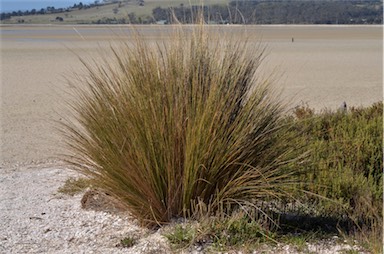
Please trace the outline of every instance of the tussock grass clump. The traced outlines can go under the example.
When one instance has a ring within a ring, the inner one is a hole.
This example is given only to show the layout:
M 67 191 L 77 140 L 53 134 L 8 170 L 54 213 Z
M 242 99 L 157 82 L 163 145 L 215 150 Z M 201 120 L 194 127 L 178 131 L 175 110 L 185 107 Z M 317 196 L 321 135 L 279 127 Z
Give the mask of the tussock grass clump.
M 292 166 L 298 158 L 292 132 L 288 132 L 283 115 L 284 109 L 269 81 L 261 78 L 258 69 L 264 56 L 263 47 L 248 44 L 245 38 L 237 41 L 207 33 L 205 26 L 201 25 L 194 28 L 192 32 L 179 31 L 167 42 L 152 44 L 139 35 L 134 40 L 111 48 L 112 57 L 102 62 L 83 62 L 87 75 L 71 82 L 78 87 L 76 99 L 71 103 L 76 121 L 65 126 L 64 134 L 70 151 L 67 160 L 73 167 L 91 178 L 95 185 L 118 198 L 137 219 L 147 226 L 161 225 L 176 217 L 193 215 L 198 207 L 207 207 L 206 212 L 216 213 L 223 203 L 236 206 L 256 199 L 277 198 L 289 195 L 290 184 L 295 181 L 296 167 Z M 87 85 L 80 88 L 79 83 Z

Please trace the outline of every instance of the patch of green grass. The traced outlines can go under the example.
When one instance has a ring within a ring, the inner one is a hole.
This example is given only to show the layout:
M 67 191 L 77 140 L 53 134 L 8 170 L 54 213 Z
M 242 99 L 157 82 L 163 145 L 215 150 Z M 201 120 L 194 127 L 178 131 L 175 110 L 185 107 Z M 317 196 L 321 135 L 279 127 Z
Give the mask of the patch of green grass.
M 174 226 L 170 232 L 164 234 L 164 235 L 175 249 L 183 249 L 188 247 L 192 245 L 196 237 L 196 229 L 189 224 L 176 224 L 178 225 Z
M 273 243 L 273 233 L 267 230 L 260 225 L 260 223 L 246 216 L 242 215 L 238 215 L 225 219 L 213 219 L 206 225 L 207 227 L 206 232 L 211 236 L 212 240 L 212 244 L 213 248 L 220 250 L 225 250 L 229 248 L 248 248 L 257 245 L 261 243 Z
M 125 248 L 129 248 L 135 245 L 137 241 L 135 238 L 129 236 L 127 237 L 126 237 L 120 240 L 120 244 L 117 246 Z
M 163 235 L 166 237 L 176 250 L 191 248 L 198 246 L 209 252 L 232 250 L 249 250 L 258 246 L 263 243 L 274 244 L 273 236 L 274 237 L 273 233 L 269 231 L 259 222 L 252 219 L 247 215 L 241 212 L 237 212 L 230 216 L 207 217 L 202 220 L 193 223 L 191 222 L 182 224 L 178 224 L 170 229 Z
M 340 251 L 342 252 L 340 253 L 347 254 L 358 254 L 361 252 L 359 250 L 349 249 L 347 250 Z
M 295 247 L 298 252 L 303 252 L 308 250 L 307 246 L 306 244 L 308 239 L 301 235 L 289 235 L 291 236 L 286 236 L 283 238 L 285 239 L 280 241 Z
M 307 243 L 319 241 L 323 239 L 327 239 L 327 237 L 320 231 L 314 231 L 308 230 L 310 231 L 304 231 L 299 233 L 297 232 L 294 233 L 288 232 L 277 234 L 276 239 L 276 240 L 280 242 L 280 243 L 287 244 L 294 247 L 298 252 L 303 253 L 308 253 L 308 248 Z
M 91 186 L 91 182 L 89 179 L 85 178 L 71 178 L 67 179 L 63 186 L 58 189 L 58 192 L 61 193 L 68 195 L 73 196 L 84 191 L 87 188 Z

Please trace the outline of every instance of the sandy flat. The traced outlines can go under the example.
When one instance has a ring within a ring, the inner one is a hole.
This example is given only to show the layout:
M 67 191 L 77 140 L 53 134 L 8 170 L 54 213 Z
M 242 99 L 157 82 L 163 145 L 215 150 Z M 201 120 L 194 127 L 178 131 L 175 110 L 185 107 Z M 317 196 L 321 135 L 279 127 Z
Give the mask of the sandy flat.
M 55 160 L 60 150 L 61 140 L 54 130 L 54 121 L 59 121 L 66 113 L 64 105 L 69 88 L 64 77 L 70 77 L 73 70 L 77 70 L 81 65 L 75 53 L 82 55 L 92 55 L 116 36 L 124 32 L 124 28 L 79 26 L 0 26 L 1 38 L 1 154 L 0 163 L 8 163 Z M 278 88 L 283 90 L 282 96 L 291 100 L 293 105 L 304 102 L 319 110 L 325 107 L 335 109 L 345 100 L 349 106 L 369 105 L 383 99 L 382 26 L 247 26 L 247 32 L 256 41 L 263 40 L 268 46 L 269 54 L 264 67 L 266 74 L 277 66 L 277 73 L 281 76 L 276 84 Z M 165 37 L 163 31 L 170 27 L 152 26 L 141 27 L 143 34 L 153 39 Z M 245 27 L 237 26 L 220 28 L 229 31 L 235 36 Z

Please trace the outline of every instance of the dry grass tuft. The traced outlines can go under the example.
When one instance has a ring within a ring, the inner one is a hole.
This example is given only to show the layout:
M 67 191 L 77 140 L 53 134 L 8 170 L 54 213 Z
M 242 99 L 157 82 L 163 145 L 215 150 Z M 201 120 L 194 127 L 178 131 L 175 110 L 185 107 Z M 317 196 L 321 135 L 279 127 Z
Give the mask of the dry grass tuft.
M 143 36 L 137 35 L 132 43 L 126 42 L 111 48 L 112 57 L 101 62 L 82 60 L 87 74 L 70 82 L 77 87 L 77 95 L 71 106 L 74 111 L 74 119 L 64 125 L 63 132 L 69 151 L 66 159 L 73 167 L 91 178 L 94 185 L 104 190 L 120 200 L 139 221 L 150 227 L 167 223 L 173 218 L 195 214 L 195 208 L 204 203 L 210 213 L 216 213 L 224 203 L 230 207 L 260 199 L 289 197 L 291 183 L 295 182 L 297 169 L 294 165 L 301 158 L 297 153 L 293 132 L 287 132 L 287 126 L 283 116 L 284 109 L 269 81 L 261 78 L 258 69 L 264 57 L 264 47 L 247 44 L 246 37 L 235 40 L 211 35 L 204 25 L 197 25 L 190 31 L 179 29 L 168 42 L 150 44 Z

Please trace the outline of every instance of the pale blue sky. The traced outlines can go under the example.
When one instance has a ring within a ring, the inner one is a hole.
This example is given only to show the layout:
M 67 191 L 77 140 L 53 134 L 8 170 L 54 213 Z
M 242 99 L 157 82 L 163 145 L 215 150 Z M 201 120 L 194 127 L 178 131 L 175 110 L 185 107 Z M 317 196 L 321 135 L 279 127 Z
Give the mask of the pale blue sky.
M 73 4 L 81 2 L 84 4 L 94 3 L 94 0 L 1 0 L 0 3 L 0 12 L 6 12 L 17 11 L 19 10 L 24 11 L 33 9 L 40 10 L 41 8 L 45 8 L 48 6 L 53 6 L 56 8 L 62 8 L 66 7 L 73 6 Z

